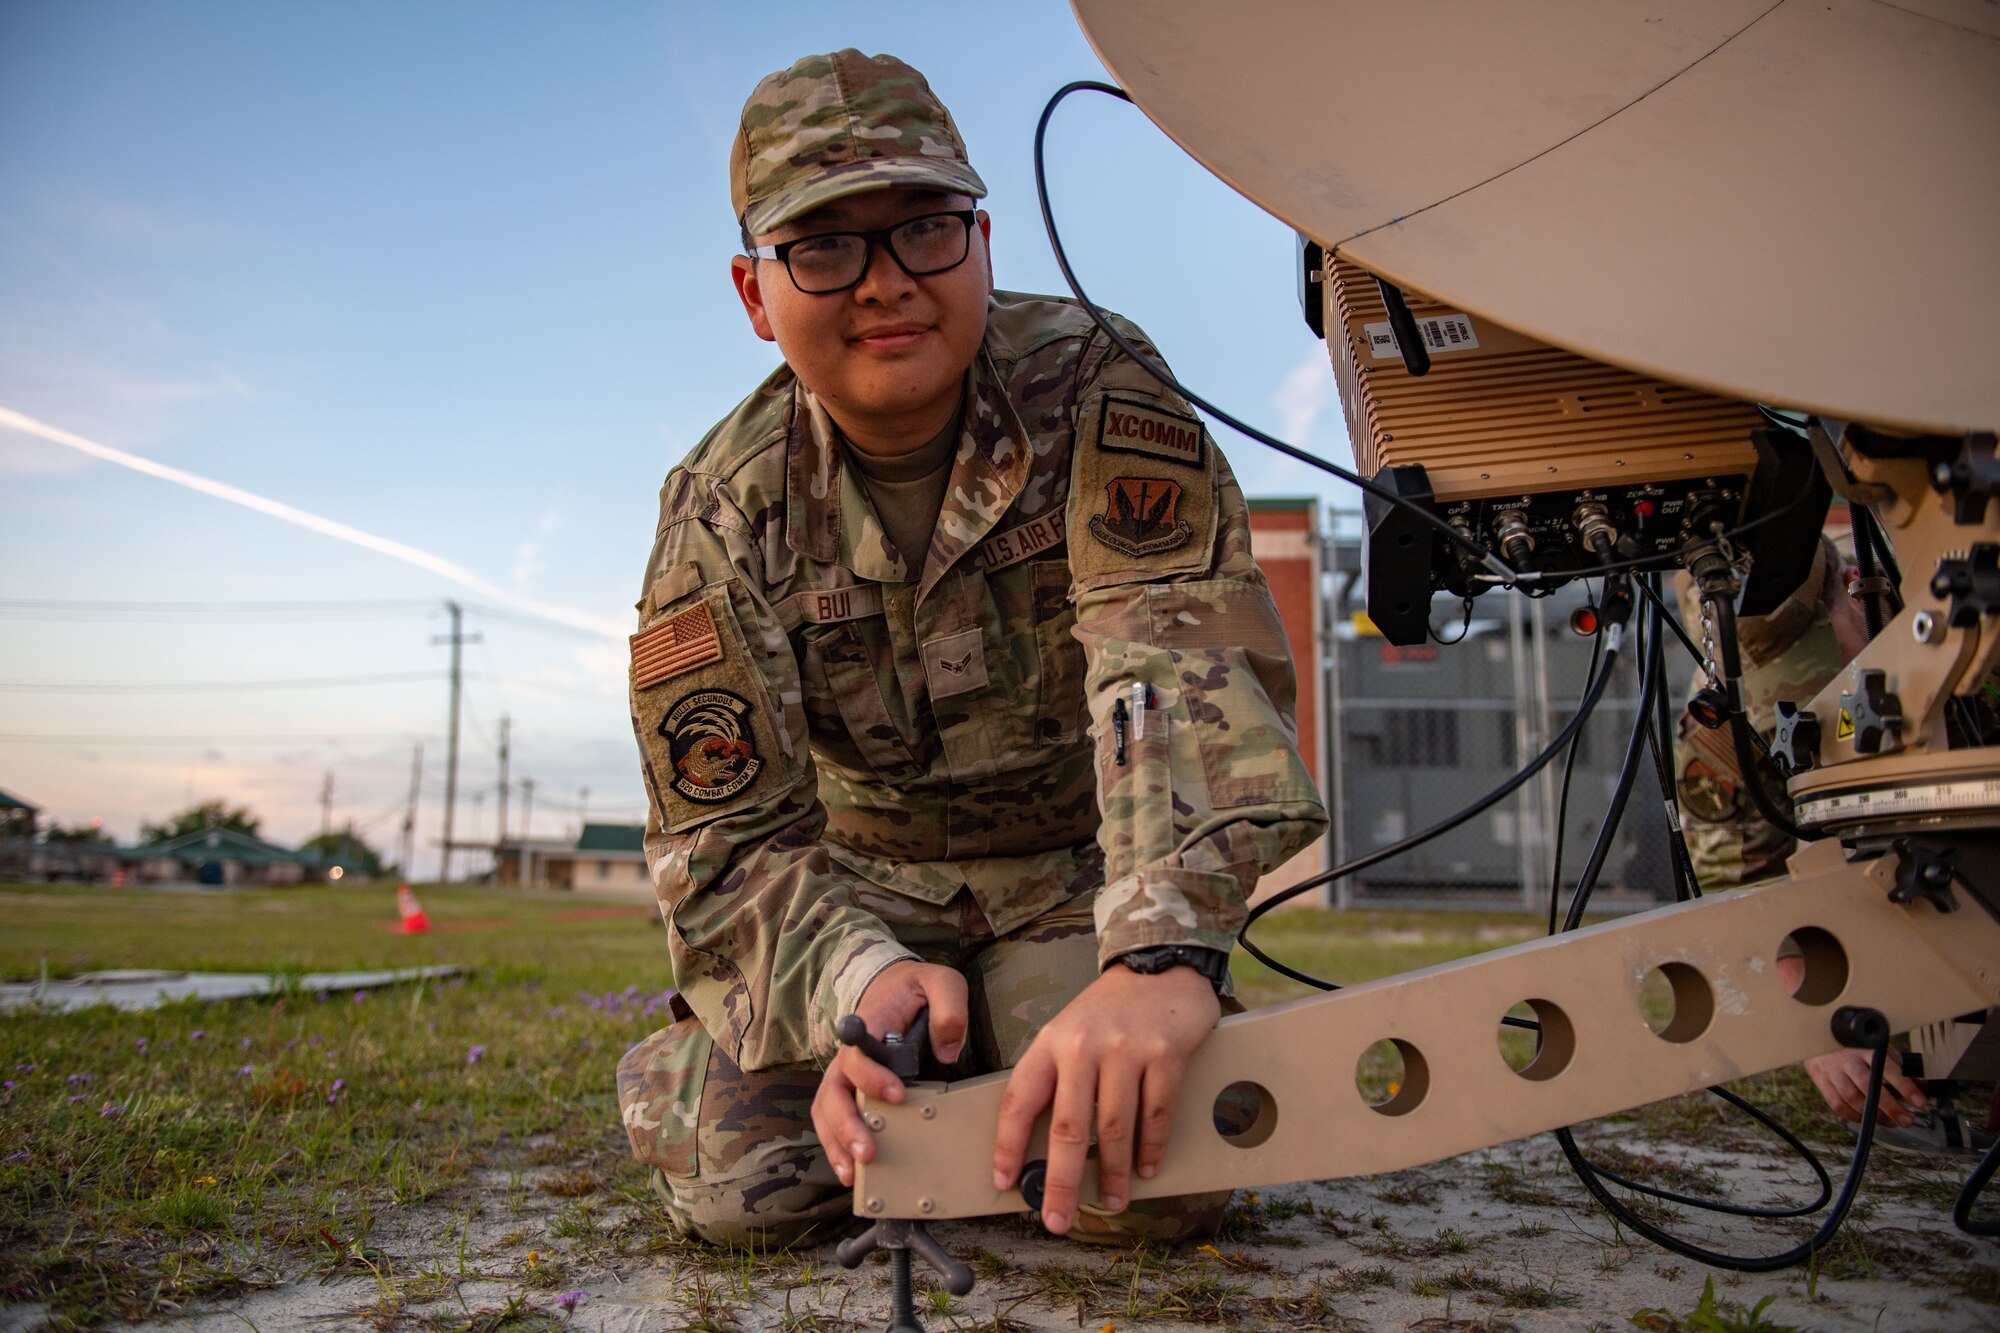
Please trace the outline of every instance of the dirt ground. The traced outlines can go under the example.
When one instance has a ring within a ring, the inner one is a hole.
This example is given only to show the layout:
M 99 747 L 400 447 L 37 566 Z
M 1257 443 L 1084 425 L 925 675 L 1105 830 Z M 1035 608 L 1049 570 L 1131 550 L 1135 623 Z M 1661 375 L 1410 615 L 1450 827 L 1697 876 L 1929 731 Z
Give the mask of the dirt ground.
M 1961 1235 L 1949 1222 L 1950 1199 L 1966 1163 L 1880 1151 L 1847 1233 L 1809 1269 L 1746 1276 L 1702 1267 L 1621 1232 L 1569 1176 L 1552 1141 L 1544 1136 L 1394 1175 L 1292 1185 L 1241 1194 L 1224 1236 L 1211 1245 L 1145 1250 L 1096 1249 L 1055 1240 L 1021 1218 L 939 1224 L 936 1238 L 980 1273 L 969 1297 L 920 1290 L 919 1310 L 927 1329 L 1085 1330 L 1190 1328 L 1481 1329 L 1917 1330 L 2000 1329 L 2000 1246 Z M 589 1172 L 558 1162 L 525 1170 L 489 1170 L 466 1202 L 382 1216 L 363 1250 L 309 1273 L 265 1271 L 237 1298 L 142 1326 L 148 1330 L 417 1329 L 584 1329 L 618 1333 L 682 1329 L 867 1330 L 887 1324 L 889 1272 L 879 1257 L 852 1273 L 837 1267 L 830 1246 L 777 1256 L 726 1255 L 669 1239 L 645 1201 L 593 1188 Z M 1807 1170 L 1725 1134 L 1699 1148 L 1633 1137 L 1630 1126 L 1598 1131 L 1597 1152 L 1614 1153 L 1625 1172 L 1750 1203 L 1810 1198 Z M 1673 1230 L 1736 1252 L 1781 1250 L 1807 1233 L 1804 1223 L 1714 1225 L 1686 1212 L 1653 1213 Z M 0 1328 L 34 1328 L 34 1310 L 0 1314 Z

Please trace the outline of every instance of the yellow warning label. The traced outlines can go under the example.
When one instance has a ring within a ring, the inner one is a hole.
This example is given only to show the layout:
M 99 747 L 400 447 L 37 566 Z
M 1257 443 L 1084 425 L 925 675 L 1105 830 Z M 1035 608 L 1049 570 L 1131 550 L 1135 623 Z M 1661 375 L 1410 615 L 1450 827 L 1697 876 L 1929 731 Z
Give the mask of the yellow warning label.
M 1836 735 L 1837 740 L 1849 740 L 1853 738 L 1855 729 L 1851 714 L 1848 710 L 1842 709 L 1839 714 Z

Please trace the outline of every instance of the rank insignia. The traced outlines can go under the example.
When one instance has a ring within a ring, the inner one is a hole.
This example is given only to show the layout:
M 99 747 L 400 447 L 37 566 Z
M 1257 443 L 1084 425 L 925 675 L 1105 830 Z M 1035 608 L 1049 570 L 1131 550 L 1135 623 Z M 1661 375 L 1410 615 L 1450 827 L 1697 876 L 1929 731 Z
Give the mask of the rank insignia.
M 1179 483 L 1158 478 L 1118 477 L 1108 482 L 1106 510 L 1090 519 L 1089 530 L 1099 542 L 1131 556 L 1145 556 L 1172 550 L 1186 543 L 1192 535 L 1192 526 L 1177 516 L 1183 489 Z
M 747 788 L 756 778 L 762 766 L 750 721 L 751 705 L 732 691 L 706 688 L 683 697 L 665 715 L 656 730 L 668 743 L 673 775 L 672 787 L 688 800 L 704 804 L 720 804 Z

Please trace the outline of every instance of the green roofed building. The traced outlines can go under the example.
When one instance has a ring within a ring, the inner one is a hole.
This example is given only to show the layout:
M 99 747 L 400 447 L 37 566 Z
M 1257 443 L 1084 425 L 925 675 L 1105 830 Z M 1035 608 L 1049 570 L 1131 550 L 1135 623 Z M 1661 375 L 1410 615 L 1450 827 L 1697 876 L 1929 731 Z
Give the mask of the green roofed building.
M 652 900 L 654 894 L 643 851 L 644 826 L 633 824 L 585 823 L 576 843 L 572 887 L 581 891 L 616 893 Z
M 495 847 L 494 882 L 505 885 L 521 884 L 620 896 L 650 902 L 655 897 L 643 852 L 644 826 L 638 824 L 586 823 L 575 840 L 511 838 Z
M 138 882 L 190 881 L 213 886 L 299 884 L 307 878 L 310 858 L 237 830 L 215 827 L 129 850 L 126 856 L 133 864 Z
M 13 838 L 32 839 L 36 830 L 36 817 L 40 809 L 0 789 L 0 838 Z

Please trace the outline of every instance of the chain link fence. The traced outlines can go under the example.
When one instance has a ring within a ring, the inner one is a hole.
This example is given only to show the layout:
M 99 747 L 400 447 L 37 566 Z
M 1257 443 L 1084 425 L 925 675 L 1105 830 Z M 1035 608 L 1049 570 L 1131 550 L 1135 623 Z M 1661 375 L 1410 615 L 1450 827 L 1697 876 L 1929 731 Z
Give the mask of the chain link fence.
M 1588 599 L 1581 583 L 1537 601 L 1498 592 L 1477 600 L 1459 638 L 1461 603 L 1440 598 L 1434 623 L 1447 642 L 1398 648 L 1349 615 L 1336 616 L 1331 646 L 1339 661 L 1329 673 L 1334 857 L 1340 863 L 1382 848 L 1444 820 L 1507 781 L 1562 730 L 1583 696 L 1592 665 L 1592 640 L 1569 631 L 1568 613 Z M 1545 911 L 1552 883 L 1560 881 L 1564 903 L 1584 869 L 1603 823 L 1636 714 L 1637 672 L 1629 634 L 1610 686 L 1577 740 L 1564 802 L 1564 763 L 1561 757 L 1496 805 L 1413 849 L 1367 868 L 1334 888 L 1333 900 L 1340 905 L 1530 906 Z M 1666 808 L 1653 758 L 1646 754 L 1592 896 L 1597 907 L 1646 906 L 1673 897 L 1673 874 Z M 1687 674 L 1670 655 L 1670 690 Z

